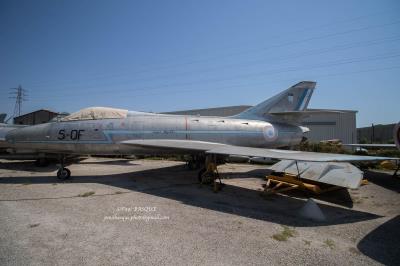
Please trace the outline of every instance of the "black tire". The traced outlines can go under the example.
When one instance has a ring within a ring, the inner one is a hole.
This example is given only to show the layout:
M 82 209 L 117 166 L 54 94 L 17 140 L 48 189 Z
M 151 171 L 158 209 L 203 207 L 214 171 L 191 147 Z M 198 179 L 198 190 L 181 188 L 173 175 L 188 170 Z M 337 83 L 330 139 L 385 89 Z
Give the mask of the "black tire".
M 203 175 L 206 171 L 206 168 L 202 168 L 198 173 L 198 181 L 201 185 L 202 182 L 202 179 Z
M 194 170 L 195 168 L 195 163 L 193 161 L 189 161 L 187 165 L 188 165 L 189 170 Z
M 63 180 L 64 180 L 68 179 L 71 175 L 71 171 L 67 168 L 62 168 L 57 171 L 57 175 L 58 179 Z
M 200 169 L 201 168 L 201 164 L 200 161 L 196 160 L 195 162 L 194 160 L 194 169 Z
M 203 173 L 201 177 L 202 177 L 201 183 L 204 184 L 208 185 L 213 183 L 215 178 L 215 175 L 212 173 Z

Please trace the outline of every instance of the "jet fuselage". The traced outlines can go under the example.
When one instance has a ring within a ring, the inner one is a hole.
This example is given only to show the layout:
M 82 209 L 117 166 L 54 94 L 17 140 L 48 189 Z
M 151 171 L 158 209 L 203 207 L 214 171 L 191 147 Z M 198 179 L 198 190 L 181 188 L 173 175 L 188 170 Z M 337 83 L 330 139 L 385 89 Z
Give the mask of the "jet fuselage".
M 129 112 L 127 118 L 117 119 L 106 119 L 54 122 L 22 128 L 10 131 L 6 136 L 6 140 L 13 149 L 28 149 L 48 153 L 113 155 L 118 154 L 163 154 L 162 150 L 151 150 L 131 147 L 120 143 L 121 141 L 143 139 L 163 139 L 194 140 L 227 144 L 238 146 L 272 148 L 291 146 L 301 142 L 303 135 L 302 127 L 283 123 L 275 123 L 258 120 L 251 120 L 221 117 L 208 117 L 158 114 L 135 112 Z

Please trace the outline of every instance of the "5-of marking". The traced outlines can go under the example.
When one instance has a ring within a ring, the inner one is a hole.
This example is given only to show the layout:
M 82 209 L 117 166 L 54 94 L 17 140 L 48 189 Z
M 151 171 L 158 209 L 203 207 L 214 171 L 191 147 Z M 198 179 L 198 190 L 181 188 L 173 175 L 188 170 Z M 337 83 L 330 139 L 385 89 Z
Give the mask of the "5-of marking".
M 70 134 L 66 134 L 65 129 L 60 129 L 58 133 L 58 139 L 60 140 L 64 140 L 68 135 L 71 140 L 79 140 L 82 135 L 82 132 L 86 131 L 84 130 L 75 130 L 75 129 L 70 131 Z

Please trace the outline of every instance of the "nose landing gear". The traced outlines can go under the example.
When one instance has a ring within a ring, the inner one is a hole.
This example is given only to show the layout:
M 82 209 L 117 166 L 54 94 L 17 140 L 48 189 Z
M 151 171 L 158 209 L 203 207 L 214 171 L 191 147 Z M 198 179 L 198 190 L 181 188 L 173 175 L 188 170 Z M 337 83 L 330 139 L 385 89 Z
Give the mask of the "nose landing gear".
M 71 171 L 67 168 L 59 168 L 59 170 L 57 172 L 57 176 L 60 180 L 64 180 L 68 179 L 71 175 Z
M 71 171 L 67 168 L 65 166 L 65 156 L 60 156 L 60 161 L 59 168 L 57 172 L 57 175 L 58 179 L 62 180 L 66 180 L 70 178 L 71 174 Z

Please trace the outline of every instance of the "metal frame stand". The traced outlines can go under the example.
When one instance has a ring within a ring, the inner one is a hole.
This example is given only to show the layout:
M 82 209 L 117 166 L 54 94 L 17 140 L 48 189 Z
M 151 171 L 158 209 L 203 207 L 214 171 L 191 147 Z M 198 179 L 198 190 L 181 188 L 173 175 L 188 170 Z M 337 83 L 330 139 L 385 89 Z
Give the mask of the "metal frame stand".
M 201 174 L 200 183 L 203 184 L 208 182 L 206 181 L 211 181 L 213 184 L 213 188 L 214 192 L 218 192 L 221 188 L 222 186 L 222 182 L 219 175 L 217 167 L 217 159 L 216 155 L 212 154 L 206 156 L 205 161 L 205 171 Z M 219 182 L 216 181 L 218 180 Z

